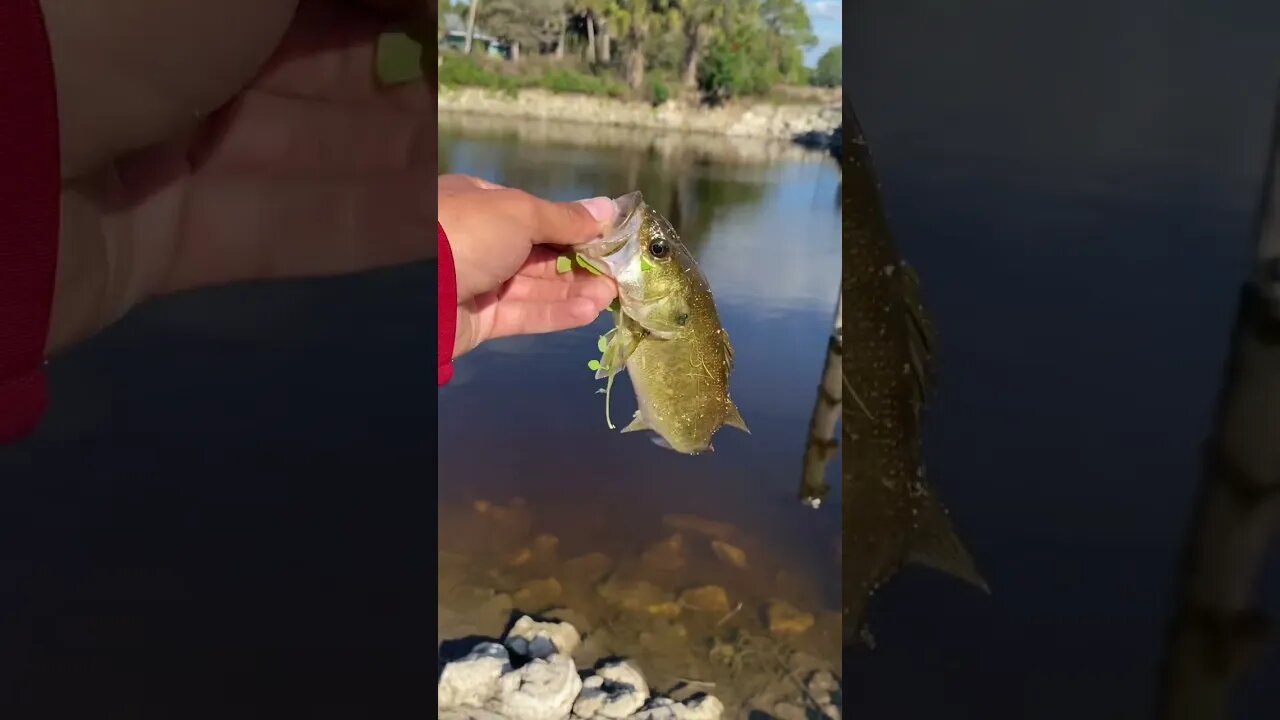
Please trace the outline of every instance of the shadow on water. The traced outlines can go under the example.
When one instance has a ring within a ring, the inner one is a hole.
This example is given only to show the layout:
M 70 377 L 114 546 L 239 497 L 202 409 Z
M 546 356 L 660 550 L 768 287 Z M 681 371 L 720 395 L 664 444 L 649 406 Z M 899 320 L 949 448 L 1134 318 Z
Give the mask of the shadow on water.
M 494 342 L 455 363 L 455 380 L 440 393 L 440 636 L 496 634 L 512 609 L 568 613 L 575 626 L 589 629 L 579 665 L 609 653 L 634 657 L 656 688 L 671 687 L 683 680 L 716 681 L 715 693 L 731 709 L 763 702 L 766 710 L 797 691 L 784 666 L 801 676 L 823 666 L 839 672 L 838 503 L 814 510 L 796 501 L 795 492 L 839 285 L 839 210 L 830 202 L 839 182 L 839 170 L 822 151 L 748 151 L 736 140 L 721 155 L 711 143 L 691 147 L 685 139 L 582 127 L 569 134 L 541 134 L 523 122 L 502 129 L 492 123 L 441 124 L 442 172 L 464 172 L 560 201 L 640 190 L 652 205 L 671 220 L 707 275 L 737 359 L 730 386 L 752 434 L 722 431 L 711 454 L 684 456 L 658 448 L 641 435 L 622 435 L 605 427 L 603 397 L 587 366 L 608 317 L 581 331 Z M 613 418 L 630 416 L 635 399 L 625 374 L 613 385 Z M 723 588 L 728 603 L 713 599 L 699 612 L 681 593 L 711 584 Z M 801 613 L 797 634 L 768 630 L 787 606 Z M 839 475 L 837 461 L 826 470 L 827 482 Z

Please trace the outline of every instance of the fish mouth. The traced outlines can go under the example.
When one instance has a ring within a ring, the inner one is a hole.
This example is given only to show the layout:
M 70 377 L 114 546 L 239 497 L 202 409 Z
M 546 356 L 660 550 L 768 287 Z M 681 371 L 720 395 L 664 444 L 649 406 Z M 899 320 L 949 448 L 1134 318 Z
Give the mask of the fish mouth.
M 616 217 L 621 219 L 614 221 L 600 238 L 580 246 L 579 252 L 589 258 L 602 261 L 609 266 L 610 274 L 616 276 L 627 259 L 614 257 L 637 235 L 642 222 L 645 205 L 642 195 L 639 191 L 634 191 L 614 200 L 617 210 Z

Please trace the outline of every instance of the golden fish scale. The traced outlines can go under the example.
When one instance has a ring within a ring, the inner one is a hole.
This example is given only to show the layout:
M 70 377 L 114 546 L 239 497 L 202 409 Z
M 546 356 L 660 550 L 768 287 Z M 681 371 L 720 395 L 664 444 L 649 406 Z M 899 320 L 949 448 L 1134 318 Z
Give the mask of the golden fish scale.
M 723 425 L 728 413 L 728 380 L 730 369 L 727 341 L 710 292 L 683 246 L 673 242 L 673 256 L 669 262 L 657 264 L 648 272 L 647 288 L 658 295 L 678 293 L 687 304 L 689 319 L 683 330 L 671 340 L 648 336 L 639 345 L 626 364 L 639 398 L 644 397 L 651 414 L 651 427 L 680 449 L 704 449 L 716 431 Z M 669 229 L 659 226 L 657 230 L 670 240 L 675 239 Z M 647 236 L 652 226 L 647 223 L 642 235 Z

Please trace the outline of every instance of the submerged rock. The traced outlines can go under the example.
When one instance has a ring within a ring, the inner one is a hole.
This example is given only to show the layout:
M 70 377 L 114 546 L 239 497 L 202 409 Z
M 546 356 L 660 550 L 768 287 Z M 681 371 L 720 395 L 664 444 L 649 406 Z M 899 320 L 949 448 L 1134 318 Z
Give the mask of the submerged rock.
M 770 632 L 779 635 L 804 633 L 814 625 L 815 620 L 812 614 L 800 610 L 785 601 L 776 600 L 770 602 L 766 610 L 767 622 Z
M 723 540 L 729 540 L 736 532 L 734 526 L 728 523 L 711 520 L 690 514 L 667 514 L 662 517 L 663 524 L 674 529 L 700 533 L 708 537 Z
M 813 672 L 808 681 L 807 686 L 809 693 L 816 697 L 827 696 L 839 690 L 840 686 L 838 681 L 829 671 L 823 670 L 818 670 Z
M 671 595 L 654 584 L 641 580 L 626 581 L 614 577 L 599 586 L 596 590 L 605 600 L 626 610 L 645 611 L 652 605 L 657 605 L 671 600 Z
M 543 533 L 534 538 L 533 545 L 533 553 L 535 558 L 540 561 L 545 562 L 554 560 L 558 554 L 559 540 L 555 535 L 548 533 Z
M 608 718 L 622 720 L 641 708 L 649 698 L 649 687 L 640 672 L 625 661 L 617 661 L 598 668 L 596 674 L 584 680 L 582 692 L 573 707 L 574 715 L 581 718 Z
M 684 567 L 685 561 L 684 540 L 682 534 L 676 533 L 669 537 L 650 546 L 643 554 L 641 560 L 647 566 L 660 571 L 674 571 Z
M 519 609 L 534 611 L 546 608 L 559 600 L 563 590 L 559 581 L 553 577 L 532 580 L 526 583 L 512 595 L 513 601 Z
M 741 549 L 729 543 L 719 540 L 711 540 L 711 546 L 713 551 L 720 560 L 741 569 L 746 569 L 748 566 L 746 553 Z
M 718 585 L 707 585 L 686 590 L 679 597 L 680 604 L 692 610 L 723 613 L 728 612 L 730 606 L 726 591 Z
M 508 633 L 504 643 L 511 652 L 521 656 L 544 659 L 556 653 L 572 655 L 581 641 L 581 637 L 577 630 L 569 622 L 539 622 L 526 615 L 519 618 Z
M 496 643 L 480 643 L 466 656 L 445 665 L 438 682 L 438 708 L 455 708 L 461 706 L 479 707 L 496 694 L 500 677 L 512 668 L 506 648 Z
M 591 585 L 600 581 L 609 573 L 613 566 L 613 561 L 609 556 L 599 552 L 594 552 L 572 558 L 563 563 L 561 570 L 563 576 L 567 582 L 577 582 L 587 585 Z

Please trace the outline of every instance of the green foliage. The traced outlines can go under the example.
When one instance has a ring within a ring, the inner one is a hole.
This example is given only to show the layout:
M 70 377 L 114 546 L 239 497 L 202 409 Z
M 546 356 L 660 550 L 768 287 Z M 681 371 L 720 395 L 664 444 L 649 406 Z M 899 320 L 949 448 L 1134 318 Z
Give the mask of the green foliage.
M 455 53 L 443 53 L 441 57 L 441 63 L 438 70 L 438 83 L 442 86 L 474 86 L 511 93 L 517 91 L 522 84 L 518 78 L 497 72 L 474 57 Z
M 819 58 L 811 79 L 812 84 L 825 87 L 839 87 L 842 82 L 842 45 L 836 45 L 829 49 Z
M 651 104 L 656 107 L 661 105 L 667 101 L 671 95 L 670 89 L 667 83 L 662 79 L 658 77 L 651 77 L 648 82 L 649 88 L 647 93 Z
M 735 97 L 763 94 L 782 78 L 776 65 L 770 62 L 770 46 L 763 27 L 752 25 L 743 25 L 733 30 L 732 34 L 722 35 L 712 42 L 699 67 L 698 85 L 701 90 L 711 102 L 716 103 Z
M 839 60 L 827 61 L 821 79 L 803 65 L 803 52 L 817 41 L 803 0 L 534 0 L 480 0 L 477 15 L 477 29 L 518 45 L 520 62 L 469 65 L 449 56 L 440 73 L 440 83 L 510 90 L 522 87 L 542 87 L 553 91 L 617 97 L 642 97 L 657 106 L 674 96 L 686 81 L 694 80 L 706 100 L 717 103 L 733 97 L 768 95 L 781 84 L 829 84 L 839 76 Z M 596 56 L 585 58 L 588 26 L 595 30 Z M 465 14 L 470 0 L 452 3 L 455 12 Z M 607 63 L 599 49 L 607 36 L 610 51 Z M 584 72 L 574 58 L 584 58 L 591 66 L 591 72 Z M 555 64 L 543 62 L 551 54 L 559 48 Z
M 624 84 L 610 78 L 592 75 L 567 69 L 554 68 L 548 70 L 534 82 L 538 86 L 555 92 L 574 93 L 592 95 L 604 95 L 617 98 L 624 97 L 630 93 Z

